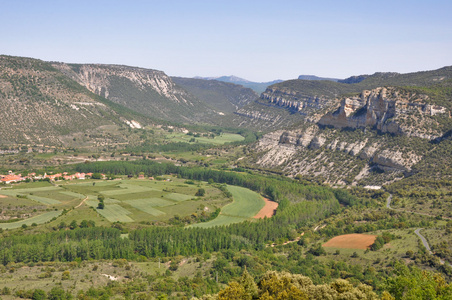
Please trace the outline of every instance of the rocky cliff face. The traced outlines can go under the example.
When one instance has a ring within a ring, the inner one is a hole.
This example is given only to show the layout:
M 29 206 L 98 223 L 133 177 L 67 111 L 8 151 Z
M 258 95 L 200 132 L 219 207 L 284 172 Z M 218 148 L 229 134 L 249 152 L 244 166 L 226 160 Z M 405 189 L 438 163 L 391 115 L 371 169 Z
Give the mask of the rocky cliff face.
M 96 64 L 78 65 L 74 68 L 67 64 L 54 63 L 53 66 L 59 69 L 71 77 L 94 93 L 106 98 L 112 97 L 111 90 L 115 83 L 111 80 L 115 77 L 128 80 L 139 90 L 144 90 L 147 88 L 151 88 L 161 96 L 165 97 L 172 101 L 185 103 L 189 102 L 187 95 L 183 90 L 177 89 L 174 83 L 164 72 L 156 70 L 139 68 L 117 65 L 104 65 Z
M 422 154 L 409 145 L 388 145 L 392 137 L 379 138 L 376 134 L 356 132 L 345 135 L 338 129 L 324 129 L 315 124 L 305 128 L 288 131 L 280 130 L 269 133 L 263 136 L 255 147 L 256 151 L 261 154 L 250 163 L 266 168 L 278 170 L 289 176 L 303 175 L 309 177 L 321 177 L 323 182 L 333 184 L 347 184 L 365 182 L 376 183 L 380 184 L 411 171 L 412 166 L 422 159 Z
M 277 87 L 269 87 L 265 92 L 261 94 L 261 99 L 275 106 L 285 108 L 298 113 L 304 116 L 315 117 L 322 113 L 323 109 L 328 108 L 334 103 L 334 101 L 324 96 L 308 96 L 295 90 L 286 89 L 282 89 L 276 86 Z
M 438 122 L 435 118 L 436 115 L 444 114 L 448 114 L 447 108 L 440 106 L 427 104 L 428 97 L 424 95 L 419 95 L 402 91 L 402 90 L 394 88 L 379 88 L 372 90 L 365 90 L 359 96 L 343 98 L 340 103 L 340 107 L 335 111 L 327 114 L 319 120 L 319 124 L 333 126 L 337 128 L 363 128 L 367 127 L 376 129 L 384 133 L 388 133 L 432 139 L 436 138 L 442 135 Z
M 116 65 L 108 65 L 92 64 L 82 65 L 58 63 L 54 63 L 53 66 L 94 93 L 138 112 L 155 118 L 181 122 L 190 122 L 208 118 L 214 116 L 215 112 L 197 99 L 176 85 L 171 78 L 161 71 L 132 67 Z
M 387 182 L 410 172 L 415 164 L 421 161 L 426 152 L 433 147 L 431 141 L 443 135 L 451 120 L 449 111 L 446 107 L 430 104 L 429 97 L 397 88 L 377 88 L 370 90 L 364 90 L 359 96 L 347 97 L 333 101 L 307 97 L 302 99 L 295 93 L 268 90 L 260 97 L 280 107 L 287 107 L 298 113 L 306 108 L 309 113 L 295 129 L 274 131 L 263 136 L 254 148 L 260 155 L 249 161 L 253 165 L 276 170 L 290 176 L 300 175 L 321 178 L 322 182 L 334 184 L 357 184 L 361 183 L 380 184 Z M 319 114 L 329 108 L 330 112 Z

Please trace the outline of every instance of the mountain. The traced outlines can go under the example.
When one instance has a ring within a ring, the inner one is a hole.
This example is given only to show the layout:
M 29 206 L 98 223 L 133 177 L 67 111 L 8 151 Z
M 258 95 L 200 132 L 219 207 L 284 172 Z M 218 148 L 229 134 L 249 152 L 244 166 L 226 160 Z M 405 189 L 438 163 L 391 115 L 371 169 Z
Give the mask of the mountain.
M 118 65 L 53 63 L 52 66 L 94 93 L 132 110 L 153 118 L 180 123 L 206 123 L 218 117 L 218 112 L 211 108 L 201 101 L 183 89 L 177 86 L 163 71 Z
M 428 154 L 445 143 L 452 129 L 452 67 L 445 67 L 437 70 L 405 74 L 389 73 L 377 73 L 368 76 L 358 83 L 344 83 L 327 81 L 292 80 L 269 86 L 257 101 L 238 110 L 235 116 L 237 122 L 244 126 L 269 130 L 251 151 L 255 154 L 242 162 L 250 167 L 276 171 L 293 177 L 301 175 L 332 184 L 342 184 L 377 185 L 418 172 L 426 160 L 432 162 Z M 446 167 L 442 164 L 437 166 L 438 170 Z
M 320 77 L 313 75 L 301 75 L 297 78 L 300 80 L 326 80 L 333 81 L 337 82 L 341 80 L 340 79 L 334 78 L 328 78 Z
M 174 77 L 170 78 L 178 85 L 208 105 L 224 113 L 231 113 L 257 99 L 259 95 L 251 89 L 246 88 L 241 85 L 215 80 L 207 80 L 190 78 Z
M 282 82 L 284 80 L 276 80 L 268 82 L 253 82 L 236 76 L 230 75 L 232 76 L 210 77 L 195 77 L 195 79 L 212 80 L 222 81 L 225 82 L 237 84 L 249 88 L 253 90 L 257 93 L 259 94 L 263 92 L 267 87 L 276 83 Z
M 106 99 L 96 95 L 63 74 L 50 63 L 35 59 L 1 55 L 0 60 L 0 103 L 2 108 L 0 112 L 0 145 L 63 145 L 67 147 L 73 146 L 114 145 L 124 143 L 128 140 L 120 130 L 130 128 L 130 123 L 137 127 L 149 124 L 150 120 L 144 116 L 120 106 Z

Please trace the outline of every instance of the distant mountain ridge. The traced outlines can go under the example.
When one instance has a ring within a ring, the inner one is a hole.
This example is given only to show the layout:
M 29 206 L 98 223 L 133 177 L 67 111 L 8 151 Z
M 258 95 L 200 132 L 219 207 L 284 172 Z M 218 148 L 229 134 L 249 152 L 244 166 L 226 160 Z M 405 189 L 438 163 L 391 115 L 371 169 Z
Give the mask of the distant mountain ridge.
M 297 78 L 300 80 L 326 80 L 333 81 L 337 82 L 341 80 L 340 79 L 334 78 L 330 78 L 320 77 L 313 75 L 301 75 Z
M 170 78 L 178 85 L 207 104 L 223 113 L 231 113 L 248 104 L 257 99 L 259 96 L 256 92 L 249 88 L 245 88 L 244 86 L 228 82 L 213 80 L 207 80 L 190 78 L 174 77 Z
M 259 94 L 263 92 L 269 86 L 278 83 L 283 82 L 283 80 L 275 80 L 268 82 L 254 82 L 232 75 L 228 76 L 214 77 L 201 77 L 197 76 L 193 79 L 214 80 L 232 83 L 244 86 L 245 87 L 253 89 L 255 92 Z

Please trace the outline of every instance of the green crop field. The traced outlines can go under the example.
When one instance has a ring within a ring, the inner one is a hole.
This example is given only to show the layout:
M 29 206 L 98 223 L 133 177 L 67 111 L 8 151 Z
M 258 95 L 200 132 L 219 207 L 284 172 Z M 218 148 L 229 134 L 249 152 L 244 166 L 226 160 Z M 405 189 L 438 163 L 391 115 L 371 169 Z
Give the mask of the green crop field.
M 211 213 L 219 207 L 223 207 L 222 213 L 215 220 L 198 225 L 204 227 L 224 225 L 245 221 L 254 216 L 263 206 L 264 202 L 258 194 L 247 189 L 233 186 L 228 187 L 233 196 L 234 202 L 225 206 L 230 200 L 224 196 L 220 190 L 203 182 L 196 182 L 196 184 L 187 184 L 185 179 L 181 179 L 171 176 L 165 176 L 166 181 L 127 179 L 108 181 L 95 180 L 89 181 L 75 181 L 59 182 L 57 186 L 51 186 L 41 183 L 35 183 L 20 184 L 14 189 L 1 190 L 0 193 L 6 196 L 3 205 L 12 205 L 19 204 L 24 207 L 23 213 L 35 215 L 41 212 L 45 212 L 39 216 L 13 223 L 3 223 L 2 228 L 17 228 L 25 224 L 40 224 L 48 221 L 53 218 L 55 213 L 49 214 L 44 210 L 54 208 L 58 210 L 66 209 L 68 213 L 54 222 L 89 219 L 95 219 L 96 223 L 115 222 L 134 223 L 154 221 L 167 221 L 176 216 L 185 217 L 204 210 Z M 97 209 L 99 203 L 98 196 L 104 196 L 105 209 Z M 207 191 L 204 197 L 195 197 L 196 192 L 202 187 Z M 79 206 L 86 197 L 85 205 Z M 36 207 L 38 211 L 33 211 Z
M 162 198 L 145 198 L 141 199 L 138 199 L 125 201 L 128 203 L 134 202 L 135 203 L 143 203 L 143 205 L 145 205 L 155 207 L 162 207 L 172 205 L 176 204 L 175 203 L 171 201 L 166 200 Z
M 46 212 L 40 215 L 24 220 L 18 221 L 19 222 L 7 223 L 0 223 L 0 228 L 5 229 L 13 229 L 21 227 L 24 224 L 28 226 L 32 225 L 33 223 L 40 224 L 46 223 L 55 217 L 58 217 L 61 213 L 61 211 L 57 211 L 53 210 L 53 211 Z
M 49 205 L 60 204 L 61 202 L 57 200 L 45 197 L 42 197 L 34 195 L 27 195 L 28 198 L 39 202 L 44 204 Z
M 82 198 L 86 197 L 82 194 L 69 191 L 61 191 L 60 194 L 62 194 L 70 196 L 77 198 Z
M 191 226 L 196 227 L 209 228 L 209 227 L 225 225 L 242 222 L 246 220 L 250 220 L 254 216 L 264 207 L 265 203 L 261 196 L 255 192 L 252 191 L 245 188 L 234 186 L 228 186 L 228 190 L 232 193 L 233 199 L 233 203 L 229 204 L 222 208 L 220 215 L 215 219 L 211 221 L 203 223 L 199 223 Z
M 176 201 L 184 201 L 189 200 L 196 197 L 193 197 L 195 196 L 181 194 L 177 193 L 171 193 L 166 195 L 163 197 Z
M 192 138 L 195 138 L 196 142 L 200 143 L 209 144 L 214 144 L 219 145 L 227 143 L 234 142 L 243 141 L 244 137 L 238 134 L 228 133 L 223 133 L 219 136 L 217 136 L 214 138 L 205 137 L 201 136 L 202 137 L 196 137 L 189 135 L 181 133 L 173 133 L 168 135 L 167 134 L 166 139 L 171 142 L 185 142 L 189 143 Z
M 106 204 L 104 209 L 97 209 L 97 212 L 103 216 L 108 220 L 111 222 L 133 222 L 134 220 L 127 215 L 129 215 L 133 214 L 132 213 L 121 206 L 117 204 Z
M 143 199 L 141 200 L 131 200 L 127 201 L 127 203 L 137 209 L 147 213 L 151 215 L 156 216 L 164 215 L 165 213 L 151 206 L 152 203 L 146 202 L 148 201 L 142 201 L 147 199 Z
M 24 194 L 28 194 L 38 192 L 44 192 L 60 190 L 60 188 L 59 187 L 51 186 L 47 186 L 45 187 L 27 188 L 5 189 L 1 190 L 1 192 L 0 193 L 5 195 L 14 196 L 18 194 L 22 195 Z
M 255 216 L 260 210 L 264 207 L 265 203 L 263 199 L 260 195 L 255 192 L 245 188 L 236 186 L 228 186 L 228 190 L 232 193 L 234 202 L 226 206 L 222 210 L 222 214 L 226 215 L 243 217 L 248 218 Z
M 221 215 L 221 214 L 216 218 L 208 222 L 194 224 L 189 227 L 208 228 L 216 226 L 224 226 L 236 223 L 240 223 L 245 221 L 249 219 L 248 218 L 233 216 Z
M 128 194 L 132 193 L 149 192 L 154 190 L 156 189 L 141 186 L 137 185 L 134 185 L 120 184 L 118 189 L 112 190 L 103 191 L 102 193 L 106 195 L 112 196 L 117 195 Z

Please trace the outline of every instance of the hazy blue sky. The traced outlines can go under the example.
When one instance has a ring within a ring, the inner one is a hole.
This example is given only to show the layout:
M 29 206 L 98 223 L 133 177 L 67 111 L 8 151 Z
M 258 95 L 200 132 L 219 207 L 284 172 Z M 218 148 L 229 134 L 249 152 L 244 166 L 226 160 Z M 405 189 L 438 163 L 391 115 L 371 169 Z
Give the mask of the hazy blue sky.
M 291 79 L 303 74 L 343 78 L 353 75 L 368 74 L 380 71 L 410 72 L 435 69 L 452 64 L 452 0 L 401 1 L 397 0 L 323 1 L 272 1 L 200 0 L 134 1 L 32 0 L 0 0 L 0 54 L 31 57 L 47 60 L 80 63 L 107 63 L 122 64 L 162 70 L 170 75 L 188 77 L 234 75 L 254 81 L 269 81 L 275 79 Z

